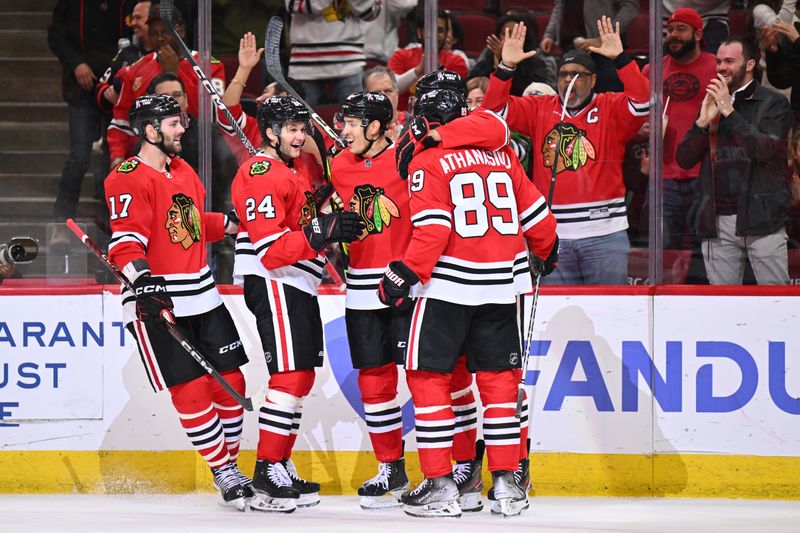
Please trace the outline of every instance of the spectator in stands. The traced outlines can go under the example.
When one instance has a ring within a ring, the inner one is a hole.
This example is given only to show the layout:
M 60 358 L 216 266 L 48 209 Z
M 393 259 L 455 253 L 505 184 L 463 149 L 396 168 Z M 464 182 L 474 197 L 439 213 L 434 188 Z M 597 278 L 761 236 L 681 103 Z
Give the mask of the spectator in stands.
M 494 34 L 487 36 L 487 45 L 481 53 L 470 74 L 473 77 L 485 77 L 490 75 L 497 67 L 501 59 L 502 48 L 506 32 L 512 29 L 514 25 L 520 22 L 525 22 L 528 29 L 524 50 L 526 51 L 535 50 L 537 41 L 535 27 L 528 25 L 528 21 L 523 17 L 515 15 L 506 15 L 498 19 Z M 537 82 L 551 83 L 555 87 L 556 79 L 548 80 L 548 69 L 544 61 L 537 55 L 524 61 L 518 66 L 512 83 L 511 94 L 517 96 L 521 96 L 524 90 L 530 83 Z
M 561 61 L 557 96 L 509 97 L 509 90 L 516 65 L 534 52 L 524 52 L 525 24 L 519 23 L 506 38 L 498 68 L 492 75 L 482 106 L 503 115 L 510 128 L 530 137 L 538 156 L 533 166 L 533 181 L 547 198 L 554 175 L 556 180 L 552 195 L 552 211 L 558 222 L 559 264 L 545 282 L 564 285 L 599 284 L 623 285 L 627 283 L 627 261 L 630 245 L 626 231 L 627 227 L 625 197 L 626 192 L 622 174 L 622 160 L 626 143 L 636 134 L 648 116 L 650 92 L 649 83 L 632 59 L 624 54 L 618 26 L 604 15 L 600 22 L 601 45 L 590 50 L 609 59 L 619 70 L 619 77 L 624 83 L 625 93 L 595 94 L 595 63 L 587 51 L 576 50 L 566 53 Z M 563 125 L 559 123 L 564 98 L 567 110 Z M 573 78 L 575 82 L 568 99 L 565 92 Z
M 406 119 L 406 112 L 398 112 L 398 98 L 399 96 L 397 82 L 395 74 L 389 68 L 378 65 L 365 72 L 364 81 L 364 91 L 371 92 L 373 91 L 382 93 L 388 98 L 392 105 L 393 111 L 393 119 L 391 124 L 386 133 L 386 136 L 393 141 L 396 141 L 402 129 Z
M 609 14 L 614 22 L 619 22 L 622 34 L 625 34 L 639 13 L 639 0 L 584 0 L 576 1 L 554 0 L 553 8 L 539 48 L 546 54 L 552 54 L 556 45 L 567 51 L 573 48 L 590 51 L 590 47 L 599 47 L 600 39 L 597 24 L 601 16 Z M 596 65 L 597 82 L 595 92 L 620 92 L 624 89 L 612 62 L 594 53 L 592 57 Z
M 467 96 L 466 101 L 468 109 L 471 111 L 476 108 L 481 106 L 484 96 L 489 84 L 489 77 L 472 77 L 467 82 Z
M 716 57 L 700 48 L 703 38 L 702 20 L 699 14 L 691 8 L 680 8 L 673 13 L 666 23 L 666 53 L 662 61 L 663 97 L 665 105 L 662 170 L 663 186 L 663 246 L 668 249 L 692 249 L 696 243 L 695 218 L 697 213 L 699 197 L 696 180 L 700 170 L 699 163 L 688 169 L 682 168 L 675 160 L 677 146 L 696 119 L 706 93 L 705 88 L 716 76 Z M 650 64 L 643 69 L 643 75 L 648 76 Z M 647 204 L 644 211 L 646 217 Z
M 70 144 L 68 158 L 63 167 L 54 209 L 55 219 L 60 222 L 76 216 L 83 178 L 90 165 L 93 142 L 100 138 L 100 133 L 105 124 L 103 116 L 93 100 L 93 95 L 98 78 L 105 72 L 117 50 L 119 38 L 128 36 L 124 18 L 130 13 L 132 3 L 121 0 L 107 0 L 102 3 L 78 3 L 67 0 L 59 0 L 53 11 L 52 23 L 48 30 L 48 45 L 62 66 L 62 95 L 68 106 L 68 117 Z M 64 228 L 58 228 L 51 244 L 66 245 L 69 241 L 69 232 Z
M 142 95 L 155 77 L 164 72 L 172 72 L 179 76 L 184 86 L 187 99 L 187 112 L 197 117 L 198 101 L 198 80 L 188 59 L 184 57 L 172 34 L 161 17 L 159 5 L 152 5 L 150 11 L 148 21 L 148 33 L 154 52 L 121 72 L 122 84 L 119 98 L 113 109 L 113 117 L 108 129 L 109 154 L 112 168 L 134 153 L 134 146 L 137 138 L 128 124 L 128 112 L 136 98 Z M 216 90 L 222 95 L 225 87 L 225 77 L 223 64 L 212 58 L 209 77 Z M 173 19 L 177 33 L 183 38 L 186 26 L 180 12 L 176 8 L 173 13 Z M 200 57 L 194 52 L 196 58 Z
M 381 9 L 381 0 L 349 0 L 345 2 L 325 0 L 311 0 L 305 1 L 285 0 L 285 4 L 292 17 L 290 29 L 291 50 L 288 74 L 303 83 L 307 103 L 313 107 L 324 102 L 325 89 L 328 84 L 335 103 L 342 103 L 348 95 L 361 90 L 366 57 L 364 52 L 365 22 L 376 19 Z
M 692 8 L 701 16 L 703 23 L 703 32 L 706 50 L 711 54 L 715 54 L 720 43 L 729 36 L 729 27 L 728 14 L 732 6 L 731 0 L 663 0 L 663 15 L 666 19 L 680 8 Z
M 249 32 L 255 35 L 259 42 L 263 42 L 266 25 L 271 17 L 277 15 L 281 10 L 282 0 L 212 0 L 212 13 L 211 18 L 213 22 L 212 41 L 212 49 L 217 57 L 237 53 L 239 40 L 242 35 Z
M 698 222 L 698 233 L 703 239 L 702 250 L 709 281 L 713 284 L 733 285 L 742 283 L 747 258 L 759 284 L 788 284 L 788 274 L 786 221 L 789 201 L 787 156 L 788 136 L 791 124 L 791 107 L 781 94 L 762 86 L 753 77 L 758 58 L 756 45 L 743 37 L 731 37 L 721 44 L 716 55 L 718 76 L 708 85 L 699 116 L 678 147 L 676 161 L 684 168 L 691 168 L 701 161 L 699 181 L 701 205 Z
M 398 108 L 405 111 L 408 107 L 408 98 L 412 87 L 414 88 L 418 79 L 425 74 L 424 57 L 424 51 L 421 43 L 424 35 L 424 9 L 417 9 L 417 39 L 421 42 L 409 44 L 406 48 L 397 50 L 390 59 L 387 65 L 396 74 L 398 87 L 400 94 Z M 446 43 L 451 25 L 451 18 L 447 11 L 439 10 L 437 21 L 437 43 L 439 68 L 455 71 L 466 80 L 469 70 L 467 64 L 463 58 L 446 49 Z
M 378 61 L 385 64 L 391 56 L 399 47 L 399 40 L 398 29 L 402 21 L 418 4 L 418 0 L 384 0 L 379 14 L 374 20 L 365 23 L 365 54 L 368 59 Z
M 796 16 L 793 22 L 778 20 L 771 27 L 767 27 L 762 33 L 762 42 L 766 51 L 766 62 L 767 78 L 770 84 L 779 89 L 786 89 L 791 88 L 791 105 L 794 116 L 793 122 L 796 126 L 800 125 L 800 23 Z
M 445 49 L 462 58 L 467 65 L 468 70 L 470 73 L 474 65 L 475 61 L 469 57 L 463 49 L 464 47 L 464 29 L 458 17 L 452 16 L 448 10 L 445 10 L 449 17 L 449 28 L 445 43 Z

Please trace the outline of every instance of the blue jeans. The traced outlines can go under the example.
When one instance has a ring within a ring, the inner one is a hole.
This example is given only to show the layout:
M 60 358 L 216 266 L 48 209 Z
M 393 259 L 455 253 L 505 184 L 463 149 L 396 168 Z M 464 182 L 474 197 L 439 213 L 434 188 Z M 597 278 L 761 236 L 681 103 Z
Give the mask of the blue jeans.
M 333 92 L 334 103 L 342 103 L 351 94 L 363 90 L 363 72 L 359 72 L 350 76 L 340 78 L 336 78 L 315 80 L 303 80 L 302 82 L 305 93 L 305 100 L 312 107 L 318 105 L 323 99 L 323 95 L 326 84 L 330 84 Z
M 66 218 L 74 218 L 77 210 L 83 178 L 90 165 L 93 142 L 100 138 L 101 125 L 103 118 L 101 113 L 88 95 L 84 95 L 78 103 L 68 102 L 68 119 L 70 146 L 68 158 L 63 167 L 58 189 L 54 210 L 54 216 L 59 222 L 63 222 Z M 102 180 L 103 176 L 96 179 Z
M 571 240 L 567 239 L 560 240 L 558 263 L 556 268 L 549 276 L 542 278 L 542 284 L 549 285 L 627 285 L 627 272 L 628 256 L 630 249 L 630 242 L 626 231 L 620 231 L 608 235 Z

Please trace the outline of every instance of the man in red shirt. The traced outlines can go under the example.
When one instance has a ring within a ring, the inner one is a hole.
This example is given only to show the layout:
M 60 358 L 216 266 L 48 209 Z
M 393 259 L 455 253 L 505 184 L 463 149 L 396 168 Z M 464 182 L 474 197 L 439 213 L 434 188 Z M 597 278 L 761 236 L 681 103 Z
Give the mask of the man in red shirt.
M 663 158 L 662 176 L 663 181 L 663 238 L 664 248 L 671 249 L 692 248 L 695 238 L 695 231 L 692 215 L 696 214 L 698 201 L 697 180 L 700 163 L 689 169 L 680 168 L 675 159 L 677 146 L 696 119 L 706 93 L 705 88 L 716 75 L 716 56 L 700 49 L 703 38 L 702 19 L 696 11 L 690 8 L 681 8 L 676 10 L 668 20 L 666 27 L 667 55 L 662 61 L 663 95 L 665 103 Z M 643 76 L 648 77 L 650 64 L 643 69 Z
M 130 126 L 128 114 L 135 99 L 145 93 L 152 79 L 164 72 L 172 72 L 177 74 L 183 83 L 188 104 L 187 114 L 198 117 L 198 82 L 189 60 L 181 56 L 178 45 L 160 14 L 160 6 L 156 5 L 151 7 L 148 23 L 149 39 L 154 51 L 120 73 L 122 84 L 119 98 L 113 109 L 113 117 L 108 130 L 109 155 L 112 168 L 133 153 L 136 138 Z M 211 82 L 220 94 L 224 93 L 225 68 L 219 61 L 211 59 Z M 182 38 L 186 30 L 182 17 L 176 11 L 175 16 L 176 31 Z
M 408 96 L 414 93 L 416 81 L 424 74 L 424 51 L 421 44 L 424 34 L 424 10 L 420 9 L 417 18 L 417 36 L 419 43 L 413 43 L 405 48 L 397 50 L 388 61 L 387 65 L 397 76 L 397 83 L 400 94 L 398 109 L 405 111 L 408 107 Z M 443 10 L 439 10 L 437 28 L 437 43 L 439 68 L 455 71 L 465 79 L 468 77 L 469 69 L 465 61 L 462 57 L 451 52 L 445 48 L 446 39 L 451 27 L 449 14 Z

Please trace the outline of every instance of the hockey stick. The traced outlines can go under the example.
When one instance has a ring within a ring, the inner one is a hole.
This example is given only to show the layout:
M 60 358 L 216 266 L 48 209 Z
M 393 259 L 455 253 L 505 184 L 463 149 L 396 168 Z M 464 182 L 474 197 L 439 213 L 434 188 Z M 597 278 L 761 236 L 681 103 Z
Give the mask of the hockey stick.
M 530 353 L 530 345 L 532 341 L 535 317 L 538 301 L 541 278 L 541 274 L 537 273 L 531 310 L 529 318 L 529 323 L 526 338 L 525 352 L 523 356 L 522 369 L 522 373 L 518 387 L 518 395 L 515 416 L 517 419 L 521 418 L 522 409 L 525 398 L 525 384 L 526 374 Z M 576 73 L 567 87 L 564 98 L 559 122 L 556 126 L 556 140 L 555 144 L 553 165 L 551 173 L 551 180 L 547 200 L 547 207 L 550 208 L 552 201 L 555 186 L 559 155 L 558 151 L 561 140 L 561 132 L 568 101 L 575 83 L 579 75 Z
M 230 394 L 232 398 L 244 408 L 249 411 L 253 410 L 252 400 L 239 394 L 219 373 L 192 345 L 178 328 L 175 322 L 175 318 L 169 310 L 165 309 L 160 312 L 160 317 L 164 322 L 168 332 L 192 357 L 205 371 L 209 374 Z M 71 218 L 66 220 L 66 225 L 96 257 L 106 268 L 110 270 L 121 283 L 129 290 L 135 294 L 132 284 L 116 265 L 112 264 L 104 253 L 81 229 Z
M 264 54 L 267 70 L 270 75 L 283 89 L 307 108 L 313 121 L 334 141 L 338 148 L 343 149 L 347 148 L 347 143 L 338 136 L 334 131 L 296 91 L 285 79 L 280 61 L 280 52 L 281 38 L 283 27 L 283 22 L 281 18 L 277 16 L 273 16 L 269 21 L 266 30 L 264 46 L 265 53 Z
M 256 155 L 258 151 L 250 142 L 238 123 L 234 118 L 229 110 L 195 59 L 185 43 L 178 34 L 173 24 L 173 12 L 174 4 L 173 0 L 162 0 L 160 4 L 160 12 L 169 30 L 175 39 L 184 54 L 191 64 L 194 71 L 199 80 L 206 91 L 210 96 L 217 109 L 222 112 L 228 122 L 234 130 L 242 143 L 251 156 Z

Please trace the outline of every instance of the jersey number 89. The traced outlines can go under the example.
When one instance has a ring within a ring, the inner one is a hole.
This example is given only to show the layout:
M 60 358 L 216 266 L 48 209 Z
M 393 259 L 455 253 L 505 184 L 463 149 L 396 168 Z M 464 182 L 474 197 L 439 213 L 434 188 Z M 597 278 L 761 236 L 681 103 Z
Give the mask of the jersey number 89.
M 451 199 L 455 208 L 453 213 L 455 232 L 463 238 L 480 237 L 486 234 L 490 225 L 501 235 L 516 235 L 519 230 L 519 225 L 517 209 L 511 177 L 505 172 L 499 171 L 491 171 L 485 180 L 476 172 L 467 172 L 454 175 L 450 182 L 450 191 Z M 508 215 L 495 215 L 489 216 L 488 209 L 485 203 L 486 199 L 495 209 L 508 211 Z

